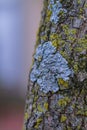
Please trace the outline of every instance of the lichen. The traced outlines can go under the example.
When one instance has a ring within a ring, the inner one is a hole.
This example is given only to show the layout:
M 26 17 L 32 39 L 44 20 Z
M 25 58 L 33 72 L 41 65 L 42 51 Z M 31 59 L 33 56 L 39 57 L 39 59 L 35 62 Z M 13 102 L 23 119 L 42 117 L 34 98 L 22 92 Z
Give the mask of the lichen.
M 62 7 L 62 5 L 59 0 L 54 1 L 56 0 L 50 0 L 49 4 L 48 9 L 49 10 L 53 13 L 52 14 L 50 18 L 50 21 L 56 24 L 57 23 L 58 23 L 60 17 L 58 16 L 60 15 L 64 15 L 63 16 L 67 13 L 67 10 Z M 61 14 L 61 13 L 62 13 L 63 14 Z
M 31 81 L 34 82 L 38 82 L 36 83 L 40 86 L 40 90 L 44 92 L 44 93 L 48 93 L 49 91 L 53 92 L 57 92 L 59 90 L 59 86 L 57 82 L 57 79 L 61 78 L 65 81 L 69 80 L 69 77 L 72 76 L 73 76 L 73 72 L 72 69 L 69 69 L 68 64 L 68 63 L 56 49 L 56 47 L 54 47 L 50 41 L 49 41 L 42 44 L 37 47 L 36 52 L 34 56 L 34 64 L 31 71 L 30 76 Z M 41 58 L 42 56 L 42 60 L 40 61 L 38 60 L 40 56 Z

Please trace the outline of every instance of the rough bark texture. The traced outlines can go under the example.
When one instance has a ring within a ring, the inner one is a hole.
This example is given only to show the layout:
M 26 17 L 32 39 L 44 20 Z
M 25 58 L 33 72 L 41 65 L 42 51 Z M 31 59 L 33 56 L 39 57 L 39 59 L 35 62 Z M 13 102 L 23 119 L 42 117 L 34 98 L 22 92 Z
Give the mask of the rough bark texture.
M 42 12 L 42 16 L 40 26 L 37 37 L 36 50 L 35 48 L 34 59 L 33 64 L 30 72 L 28 86 L 26 103 L 25 114 L 25 130 L 87 130 L 87 0 L 44 0 L 44 7 Z

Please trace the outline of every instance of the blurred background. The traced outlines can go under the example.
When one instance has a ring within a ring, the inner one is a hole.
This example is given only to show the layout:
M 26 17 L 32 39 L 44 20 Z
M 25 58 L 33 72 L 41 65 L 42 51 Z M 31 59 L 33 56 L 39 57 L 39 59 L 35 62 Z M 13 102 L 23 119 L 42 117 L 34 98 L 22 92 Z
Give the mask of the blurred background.
M 23 126 L 24 114 L 25 101 L 25 97 L 27 89 L 28 79 L 29 72 L 32 61 L 32 56 L 36 39 L 36 32 L 37 32 L 40 20 L 41 12 L 43 4 L 43 1 L 41 0 L 0 0 L 0 130 L 22 130 Z

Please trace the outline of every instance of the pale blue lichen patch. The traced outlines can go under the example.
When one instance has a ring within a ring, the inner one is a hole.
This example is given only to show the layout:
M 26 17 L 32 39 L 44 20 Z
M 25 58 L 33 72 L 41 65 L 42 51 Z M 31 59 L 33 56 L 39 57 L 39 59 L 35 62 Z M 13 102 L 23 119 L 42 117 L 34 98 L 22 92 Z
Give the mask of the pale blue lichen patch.
M 59 15 L 61 11 L 63 13 L 61 14 L 66 14 L 67 12 L 67 10 L 63 8 L 61 2 L 60 4 L 60 0 L 55 0 L 57 1 L 53 0 L 50 0 L 48 8 L 48 10 L 52 11 L 52 14 L 50 18 L 50 21 L 55 23 L 56 24 L 59 20 Z
M 34 56 L 34 64 L 31 71 L 30 75 L 30 79 L 32 82 L 36 82 L 40 87 L 40 90 L 44 92 L 44 93 L 48 93 L 49 91 L 56 92 L 59 90 L 58 79 L 61 78 L 65 81 L 69 80 L 69 77 L 73 75 L 73 70 L 68 67 L 68 63 L 65 58 L 63 58 L 61 54 L 56 50 L 56 46 L 55 48 L 50 41 L 49 41 L 42 44 L 41 44 L 37 47 L 36 52 Z M 38 59 L 40 57 L 42 57 L 40 62 Z

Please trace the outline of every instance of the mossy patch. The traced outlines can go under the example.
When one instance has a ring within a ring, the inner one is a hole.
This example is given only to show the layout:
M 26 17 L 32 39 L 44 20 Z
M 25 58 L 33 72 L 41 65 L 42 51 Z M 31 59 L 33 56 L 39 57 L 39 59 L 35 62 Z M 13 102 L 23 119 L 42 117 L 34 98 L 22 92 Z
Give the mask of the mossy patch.
M 64 88 L 68 88 L 69 86 L 69 85 L 68 81 L 65 81 L 61 78 L 59 78 L 58 81 L 58 83 L 60 87 L 63 86 Z
M 39 129 L 38 128 L 42 121 L 42 118 L 38 118 L 34 127 L 35 129 Z
M 65 122 L 67 119 L 66 115 L 61 115 L 60 123 L 61 122 Z
M 85 116 L 87 117 L 87 110 L 79 109 L 76 114 L 76 115 L 80 115 Z
M 58 105 L 64 107 L 68 105 L 69 102 L 70 104 L 70 98 L 68 97 L 63 98 L 58 100 Z
M 44 42 L 48 41 L 48 36 L 46 35 L 44 35 L 40 37 L 42 39 L 40 40 Z
M 29 117 L 28 113 L 26 111 L 25 113 L 24 118 L 26 121 Z
M 62 35 L 60 35 L 56 33 L 51 33 L 49 37 L 49 39 L 52 43 L 52 45 L 56 47 L 58 49 L 60 46 L 61 45 L 65 44 L 64 43 L 64 39 L 63 41 L 61 36 Z
M 39 105 L 41 104 L 37 105 L 37 110 L 40 112 L 44 112 L 44 111 L 41 105 Z
M 46 103 L 48 102 L 44 103 L 44 107 L 47 111 L 48 109 L 48 103 Z

